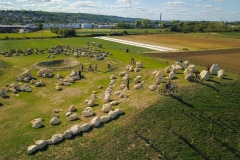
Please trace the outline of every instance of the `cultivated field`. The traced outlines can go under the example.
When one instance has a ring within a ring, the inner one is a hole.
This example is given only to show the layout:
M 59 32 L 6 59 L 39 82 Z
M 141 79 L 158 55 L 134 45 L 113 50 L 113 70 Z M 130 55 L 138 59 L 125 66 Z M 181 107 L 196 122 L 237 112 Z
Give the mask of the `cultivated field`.
M 240 79 L 239 75 L 229 72 L 225 72 L 225 76 L 221 79 L 212 74 L 209 80 L 198 83 L 190 83 L 184 79 L 183 70 L 179 71 L 173 81 L 179 85 L 179 93 L 171 96 L 159 95 L 157 91 L 150 91 L 147 87 L 156 83 L 156 78 L 152 73 L 160 70 L 165 77 L 169 76 L 164 71 L 165 67 L 174 63 L 176 59 L 148 57 L 143 56 L 139 53 L 154 53 L 153 50 L 91 38 L 71 38 L 61 39 L 56 38 L 52 39 L 41 39 L 7 40 L 0 41 L 0 88 L 5 88 L 7 84 L 16 82 L 16 76 L 29 68 L 36 81 L 42 80 L 47 86 L 43 87 L 37 87 L 33 84 L 29 84 L 33 92 L 7 93 L 8 97 L 4 98 L 0 97 L 0 132 L 2 136 L 0 140 L 0 159 L 20 160 L 33 159 L 67 159 L 136 159 L 140 160 L 153 159 L 240 159 L 240 116 L 239 101 Z M 121 102 L 116 106 L 112 106 L 113 109 L 120 108 L 126 113 L 109 122 L 96 127 L 92 127 L 89 131 L 78 134 L 57 144 L 47 146 L 31 155 L 27 155 L 27 147 L 34 144 L 39 139 L 48 140 L 53 135 L 59 133 L 63 134 L 65 130 L 76 124 L 82 124 L 90 122 L 93 117 L 83 117 L 82 112 L 87 106 L 85 100 L 90 98 L 93 92 L 96 91 L 96 103 L 92 108 L 96 117 L 108 114 L 102 112 L 104 102 L 104 94 L 110 82 L 110 75 L 115 75 L 116 79 L 111 96 L 111 101 L 115 100 Z M 38 70 L 32 66 L 39 62 L 48 62 L 54 60 L 66 60 L 83 64 L 85 68 L 83 72 L 84 79 L 78 80 L 68 86 L 63 86 L 63 90 L 58 91 L 54 88 L 59 82 L 56 75 L 60 74 L 65 77 L 71 73 L 73 69 L 79 72 L 80 66 L 58 70 L 53 70 L 54 78 L 37 77 Z M 46 50 L 58 45 L 68 45 L 72 48 L 86 48 L 88 41 L 90 46 L 89 52 L 98 51 L 108 52 L 108 56 L 101 60 L 88 57 L 74 57 L 74 52 L 67 54 L 63 52 L 47 58 L 51 54 Z M 130 72 L 125 69 L 133 56 L 136 61 L 141 61 L 143 65 L 139 72 Z M 67 121 L 66 114 L 70 105 L 76 106 L 79 119 L 75 121 Z M 120 85 L 125 82 L 118 74 L 126 70 L 130 77 L 130 90 L 120 89 Z M 27 48 L 34 48 L 34 54 L 28 55 L 22 54 L 5 57 L 6 52 L 13 50 L 22 50 L 26 52 Z M 61 121 L 60 125 L 50 125 L 49 122 L 53 115 L 53 109 L 60 109 L 58 115 Z M 139 75 L 143 76 L 141 81 L 145 81 L 144 87 L 136 91 L 133 87 L 135 78 Z M 36 118 L 43 118 L 43 127 L 36 129 L 32 128 L 30 121 Z M 162 42 L 161 46 L 176 46 L 180 49 L 185 48 L 192 50 L 190 44 L 186 45 L 176 43 L 173 45 Z M 98 64 L 98 71 L 90 72 L 86 70 L 89 64 Z M 114 93 L 119 90 L 124 91 L 128 97 L 122 99 Z M 44 54 L 35 54 L 35 49 L 44 50 Z M 218 49 L 216 44 L 208 44 L 211 49 Z M 153 38 L 149 38 L 148 42 L 156 45 L 157 41 L 153 42 Z M 197 69 L 202 70 L 206 66 L 196 65 Z M 103 47 L 99 48 L 92 44 L 101 43 Z M 107 63 L 111 64 L 112 70 L 107 70 Z M 201 50 L 197 46 L 194 50 Z M 228 48 L 237 48 L 230 46 L 230 42 Z M 129 52 L 124 52 L 127 47 Z M 190 40 L 193 35 L 189 35 Z M 163 85 L 167 82 L 166 78 Z M 21 81 L 20 85 L 25 84 Z
M 220 49 L 235 48 L 239 48 L 240 44 L 240 34 L 238 33 L 237 32 L 235 36 L 231 36 L 227 37 L 228 34 L 215 33 L 211 33 L 207 34 L 206 33 L 200 34 L 197 33 L 193 34 L 194 33 L 184 34 L 181 33 L 177 34 L 163 34 L 143 35 L 144 36 L 139 35 L 135 35 L 120 37 L 114 37 L 117 38 L 144 43 L 162 46 L 173 48 L 181 50 L 203 50 Z
M 127 36 L 121 37 L 121 39 L 139 42 L 149 44 L 159 45 L 165 47 L 170 47 L 180 50 L 176 52 L 168 52 L 144 53 L 144 55 L 162 58 L 177 59 L 181 58 L 185 60 L 189 60 L 195 63 L 199 64 L 203 66 L 207 66 L 209 64 L 214 64 L 214 63 L 218 64 L 223 68 L 227 69 L 229 71 L 240 74 L 240 47 L 239 49 L 240 43 L 240 36 L 228 37 L 224 34 L 210 33 L 211 34 L 160 34 L 156 35 L 136 36 Z

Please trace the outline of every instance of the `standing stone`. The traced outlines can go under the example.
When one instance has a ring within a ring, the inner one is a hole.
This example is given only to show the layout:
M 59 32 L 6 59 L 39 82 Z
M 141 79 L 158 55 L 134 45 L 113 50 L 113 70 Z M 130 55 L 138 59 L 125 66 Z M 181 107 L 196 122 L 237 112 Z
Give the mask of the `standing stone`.
M 37 151 L 37 146 L 36 145 L 32 145 L 28 147 L 27 153 L 30 154 L 31 154 Z
M 210 74 L 215 75 L 217 75 L 220 68 L 218 65 L 219 64 L 213 64 L 210 68 Z
M 59 143 L 59 142 L 63 141 L 63 135 L 61 134 L 56 134 L 52 136 L 51 139 L 52 143 L 55 144 Z
M 56 125 L 61 123 L 60 119 L 56 117 L 52 117 L 51 121 L 50 119 L 50 124 L 52 125 Z

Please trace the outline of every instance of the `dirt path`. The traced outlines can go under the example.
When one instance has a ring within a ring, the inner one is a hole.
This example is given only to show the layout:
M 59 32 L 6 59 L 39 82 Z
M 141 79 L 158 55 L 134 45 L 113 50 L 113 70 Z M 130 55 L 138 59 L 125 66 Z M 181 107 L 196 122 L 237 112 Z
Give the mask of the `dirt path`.
M 134 42 L 135 41 L 122 40 L 113 38 L 105 37 L 94 37 L 99 39 L 106 40 L 116 42 L 124 44 L 136 46 L 150 49 L 158 51 L 177 51 L 177 49 L 176 49 L 165 47 L 154 45 L 144 43 Z

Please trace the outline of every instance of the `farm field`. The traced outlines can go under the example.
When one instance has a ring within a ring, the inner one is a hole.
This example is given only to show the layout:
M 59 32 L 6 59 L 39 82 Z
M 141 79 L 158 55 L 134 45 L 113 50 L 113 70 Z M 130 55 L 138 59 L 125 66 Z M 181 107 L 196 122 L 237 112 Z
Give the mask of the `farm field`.
M 120 39 L 128 40 L 138 42 L 149 44 L 160 45 L 166 47 L 172 47 L 180 50 L 176 52 L 175 51 L 171 52 L 154 52 L 144 53 L 144 55 L 156 57 L 166 58 L 173 59 L 177 60 L 177 59 L 181 58 L 185 60 L 189 60 L 200 65 L 205 66 L 216 63 L 228 70 L 235 73 L 240 73 L 240 59 L 238 58 L 240 55 L 240 36 L 239 34 L 232 36 L 226 38 L 227 34 L 212 34 L 208 34 L 207 39 L 204 34 L 165 34 L 151 35 L 141 36 L 137 35 L 133 36 L 128 36 L 120 37 Z M 119 38 L 118 36 L 113 38 Z M 236 48 L 234 50 L 231 48 Z
M 154 52 L 153 50 L 111 42 L 93 38 L 56 38 L 40 40 L 36 39 L 0 41 L 0 88 L 4 88 L 7 84 L 16 82 L 16 76 L 29 68 L 37 81 L 41 80 L 47 85 L 43 87 L 36 87 L 30 84 L 32 92 L 6 93 L 10 96 L 6 98 L 0 97 L 0 133 L 5 137 L 0 139 L 0 159 L 90 159 L 191 159 L 240 159 L 240 117 L 239 100 L 240 76 L 227 71 L 221 80 L 214 75 L 210 75 L 210 80 L 197 83 L 190 83 L 184 79 L 183 70 L 179 71 L 173 81 L 179 85 L 179 92 L 174 95 L 160 95 L 155 91 L 150 91 L 148 87 L 156 82 L 153 71 L 161 71 L 164 76 L 168 76 L 163 70 L 169 65 L 175 63 L 176 59 L 171 59 L 147 57 L 137 53 L 145 53 Z M 75 124 L 81 124 L 88 123 L 94 117 L 83 117 L 82 112 L 87 106 L 85 100 L 91 96 L 92 92 L 96 90 L 96 105 L 91 108 L 97 116 L 107 115 L 102 112 L 102 107 L 105 103 L 104 98 L 105 91 L 110 82 L 110 75 L 115 75 L 117 79 L 112 93 L 111 100 L 120 101 L 119 105 L 113 107 L 113 109 L 120 108 L 126 113 L 109 122 L 73 137 L 55 145 L 49 145 L 43 149 L 31 155 L 27 155 L 27 147 L 34 144 L 37 139 L 50 139 L 52 135 L 63 132 Z M 98 64 L 98 72 L 83 71 L 84 79 L 78 80 L 69 86 L 64 86 L 62 91 L 56 91 L 55 86 L 58 82 L 56 76 L 57 72 L 65 77 L 71 73 L 73 69 L 79 70 L 80 66 L 58 70 L 52 70 L 55 76 L 51 78 L 37 77 L 37 70 L 32 66 L 39 62 L 50 61 L 54 60 L 66 60 L 77 61 L 85 66 Z M 90 50 L 102 50 L 110 54 L 101 61 L 87 57 L 74 57 L 73 53 L 66 55 L 62 53 L 55 54 L 55 58 L 48 58 L 48 49 L 57 45 L 69 45 L 74 48 L 87 47 L 86 42 L 90 42 Z M 132 57 L 137 61 L 141 61 L 143 65 L 139 72 L 128 72 L 130 77 L 130 90 L 123 89 L 127 96 L 124 100 L 114 94 L 123 82 L 118 73 L 125 71 Z M 9 57 L 5 57 L 3 53 L 15 49 L 27 50 L 27 48 L 44 49 L 44 54 L 22 55 Z M 70 105 L 75 105 L 80 119 L 74 121 L 68 121 L 65 115 Z M 53 109 L 60 109 L 59 116 L 61 121 L 60 125 L 50 125 L 49 122 L 53 114 Z M 32 128 L 30 121 L 36 118 L 43 118 L 44 127 L 37 129 Z M 134 79 L 139 75 L 143 76 L 141 81 L 146 81 L 142 89 L 134 90 Z M 102 43 L 102 48 L 95 47 L 91 42 Z M 110 63 L 113 70 L 107 71 L 107 63 Z M 197 69 L 202 70 L 206 66 L 196 65 Z M 129 48 L 129 53 L 125 53 L 125 48 Z M 180 48 L 186 47 L 179 44 Z M 166 84 L 166 78 L 162 84 Z M 100 84 L 103 88 L 99 88 Z
M 118 37 L 114 37 L 114 38 L 118 38 L 120 39 L 133 41 L 150 44 L 168 47 L 177 49 L 182 50 L 186 50 L 186 49 L 191 51 L 194 50 L 203 50 L 220 49 L 235 48 L 239 48 L 240 42 L 240 33 L 236 33 L 233 37 L 232 35 L 227 36 L 226 34 L 216 33 L 208 33 L 210 34 L 205 33 L 199 34 L 201 33 L 193 33 L 185 34 L 181 33 L 177 34 L 178 33 L 174 34 L 162 34 L 142 35 L 144 36 L 138 35 L 122 36 Z

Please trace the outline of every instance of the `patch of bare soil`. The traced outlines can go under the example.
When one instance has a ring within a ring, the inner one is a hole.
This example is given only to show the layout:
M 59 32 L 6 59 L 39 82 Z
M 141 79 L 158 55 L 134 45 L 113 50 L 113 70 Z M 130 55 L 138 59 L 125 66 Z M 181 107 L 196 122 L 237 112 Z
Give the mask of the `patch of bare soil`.
M 33 67 L 37 69 L 45 68 L 47 68 L 45 67 L 50 68 L 54 70 L 59 70 L 72 68 L 80 65 L 80 62 L 79 62 L 75 60 L 53 60 L 49 61 L 45 61 L 34 64 Z

